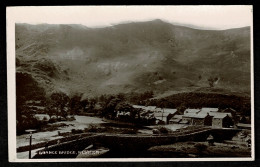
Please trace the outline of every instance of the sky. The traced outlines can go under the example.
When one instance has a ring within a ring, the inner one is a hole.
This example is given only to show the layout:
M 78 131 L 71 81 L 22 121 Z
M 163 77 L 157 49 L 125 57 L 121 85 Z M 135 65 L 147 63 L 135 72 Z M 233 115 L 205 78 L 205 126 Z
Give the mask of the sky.
M 32 7 L 7 7 L 7 19 L 12 19 L 17 23 L 42 24 L 40 23 L 57 24 L 81 24 L 90 27 L 100 27 L 109 26 L 124 22 L 130 22 L 147 21 L 156 19 L 160 19 L 171 23 L 175 23 L 187 25 L 192 25 L 192 27 L 198 27 L 202 29 L 217 29 L 217 30 L 233 28 L 243 27 L 252 25 L 252 11 L 253 7 L 250 5 L 235 5 L 229 6 L 225 5 L 219 6 L 214 5 L 204 6 L 194 5 L 196 6 L 68 6 L 64 7 L 60 6 Z

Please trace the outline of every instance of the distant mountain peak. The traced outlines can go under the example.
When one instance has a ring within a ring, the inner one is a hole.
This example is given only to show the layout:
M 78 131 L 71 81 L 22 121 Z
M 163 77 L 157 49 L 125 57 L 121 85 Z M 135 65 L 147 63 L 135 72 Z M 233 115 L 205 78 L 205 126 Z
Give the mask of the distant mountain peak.
M 160 22 L 163 23 L 161 22 L 165 23 L 166 22 L 161 19 L 155 19 L 151 21 L 156 22 Z

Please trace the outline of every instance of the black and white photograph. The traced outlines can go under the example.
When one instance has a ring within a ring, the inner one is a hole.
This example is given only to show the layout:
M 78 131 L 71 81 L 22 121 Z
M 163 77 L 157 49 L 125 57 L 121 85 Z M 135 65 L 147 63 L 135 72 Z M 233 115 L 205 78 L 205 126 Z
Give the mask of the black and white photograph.
M 212 161 L 254 161 L 254 111 L 253 48 L 253 5 L 194 5 L 178 6 L 170 5 L 168 6 L 34 6 L 7 7 L 8 119 L 9 161 L 13 162 L 92 161 Z

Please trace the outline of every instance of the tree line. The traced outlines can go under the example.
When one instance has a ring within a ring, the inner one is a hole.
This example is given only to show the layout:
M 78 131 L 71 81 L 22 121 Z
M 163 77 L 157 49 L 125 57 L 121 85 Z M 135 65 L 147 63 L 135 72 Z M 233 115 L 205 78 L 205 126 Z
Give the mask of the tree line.
M 96 97 L 82 99 L 83 94 L 77 94 L 71 97 L 62 92 L 54 92 L 48 98 L 43 94 L 36 96 L 36 93 L 33 93 L 34 100 L 39 100 L 43 101 L 44 110 L 43 113 L 48 114 L 50 118 L 53 118 L 66 120 L 69 115 L 78 115 L 91 114 L 102 117 L 106 117 L 110 119 L 115 119 L 116 117 L 117 111 L 130 112 L 130 115 L 126 121 L 134 121 L 136 117 L 140 117 L 140 110 L 132 108 L 133 104 L 149 106 L 155 106 L 163 108 L 176 108 L 181 115 L 187 107 L 188 108 L 215 107 L 220 109 L 231 108 L 235 109 L 239 113 L 245 116 L 251 116 L 251 107 L 250 98 L 246 97 L 231 95 L 226 95 L 214 93 L 195 93 L 193 92 L 176 94 L 165 98 L 157 99 L 153 99 L 154 95 L 153 91 L 148 91 L 141 93 L 121 93 L 113 95 L 108 95 L 104 94 Z M 26 100 L 31 99 L 22 94 L 18 94 L 17 99 L 17 124 L 18 130 L 22 130 L 30 128 L 39 128 L 41 125 L 34 116 L 36 113 L 32 111 L 30 107 L 26 104 Z

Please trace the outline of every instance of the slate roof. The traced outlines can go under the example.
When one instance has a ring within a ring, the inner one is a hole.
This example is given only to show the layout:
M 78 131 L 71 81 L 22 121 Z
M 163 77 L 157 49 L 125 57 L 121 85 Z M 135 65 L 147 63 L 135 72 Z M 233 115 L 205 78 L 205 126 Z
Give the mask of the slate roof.
M 221 111 L 224 112 L 235 112 L 237 111 L 232 108 L 227 108 Z
M 177 109 L 164 108 L 163 112 L 164 110 L 164 113 L 175 114 L 177 111 Z
M 154 113 L 154 117 L 166 117 L 170 114 L 167 113 Z
M 205 107 L 201 109 L 201 112 L 216 112 L 220 110 L 217 108 L 207 108 Z
M 173 119 L 182 119 L 182 116 L 184 115 L 176 115 L 171 118 Z
M 133 105 L 134 108 L 139 108 L 144 109 L 145 107 L 146 106 L 137 105 Z
M 185 115 L 182 117 L 195 118 L 204 118 L 208 115 L 206 114 L 198 114 L 194 113 L 190 113 Z
M 228 115 L 230 117 L 232 117 L 231 113 L 225 113 L 215 112 L 213 113 L 209 113 L 212 117 L 213 115 L 213 119 L 216 118 L 222 119 L 226 117 Z
M 155 106 L 145 106 L 137 105 L 133 105 L 134 108 L 140 108 L 146 111 L 151 111 L 160 113 L 162 112 L 170 114 L 175 114 L 177 111 L 177 109 L 165 108 L 158 108 Z
M 188 124 L 190 122 L 186 120 L 182 120 L 178 123 L 183 124 Z
M 176 119 L 171 119 L 170 122 L 178 123 L 183 119 L 174 118 Z
M 197 113 L 200 112 L 200 109 L 187 109 L 184 111 L 184 115 L 193 113 Z
M 155 111 L 156 107 L 157 106 L 146 106 L 145 108 L 146 110 Z

